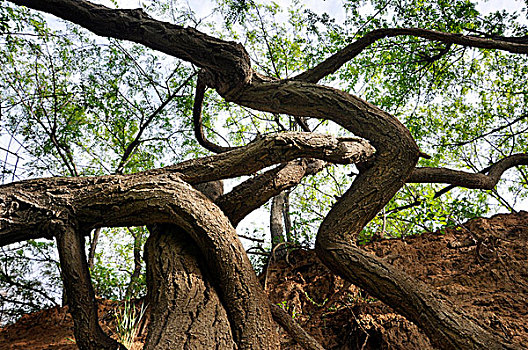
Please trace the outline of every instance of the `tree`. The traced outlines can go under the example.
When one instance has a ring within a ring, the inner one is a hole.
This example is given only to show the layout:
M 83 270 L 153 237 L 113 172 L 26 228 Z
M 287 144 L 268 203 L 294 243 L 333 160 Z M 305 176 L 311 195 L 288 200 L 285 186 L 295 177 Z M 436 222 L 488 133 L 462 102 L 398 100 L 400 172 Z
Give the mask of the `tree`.
M 148 225 L 151 233 L 146 246 L 149 299 L 153 305 L 146 349 L 159 349 L 185 343 L 196 348 L 208 344 L 229 348 L 234 344 L 243 349 L 278 348 L 273 316 L 308 348 L 319 348 L 317 344 L 269 304 L 259 285 L 252 267 L 233 227 L 247 214 L 300 182 L 302 178 L 322 169 L 322 165 L 312 159 L 338 164 L 356 164 L 359 172 L 350 187 L 333 205 L 319 227 L 315 246 L 318 256 L 335 273 L 366 290 L 418 325 L 440 349 L 511 349 L 516 348 L 455 307 L 451 301 L 379 259 L 368 254 L 355 244 L 364 226 L 377 215 L 406 183 L 442 183 L 469 188 L 492 190 L 506 169 L 528 164 L 528 153 L 510 154 L 477 173 L 434 167 L 416 167 L 418 159 L 430 157 L 421 151 L 409 129 L 388 112 L 347 92 L 317 84 L 372 45 L 388 38 L 410 37 L 445 45 L 420 54 L 425 64 L 433 64 L 455 47 L 497 50 L 523 55 L 528 53 L 527 36 L 505 36 L 500 33 L 461 32 L 462 28 L 445 27 L 445 31 L 416 28 L 380 28 L 371 30 L 306 71 L 287 79 L 261 74 L 252 69 L 249 54 L 241 44 L 217 38 L 193 29 L 153 19 L 142 10 L 112 9 L 86 1 L 58 0 L 45 1 L 15 0 L 13 3 L 49 13 L 88 29 L 101 36 L 131 41 L 191 63 L 199 68 L 193 112 L 195 135 L 201 145 L 218 154 L 186 161 L 166 167 L 123 175 L 79 177 L 70 165 L 71 177 L 42 178 L 11 183 L 0 187 L 1 218 L 0 241 L 2 245 L 43 237 L 56 239 L 65 287 L 74 321 L 77 342 L 82 349 L 114 349 L 118 345 L 98 327 L 95 299 L 84 250 L 84 238 L 93 228 Z M 202 101 L 207 87 L 214 89 L 226 101 L 255 110 L 292 116 L 304 132 L 285 132 L 258 137 L 247 145 L 235 147 L 220 146 L 207 140 L 203 132 Z M 358 137 L 337 137 L 312 133 L 304 118 L 330 120 Z M 224 195 L 215 181 L 253 174 L 251 178 Z M 57 141 L 57 153 L 68 160 L 69 149 Z M 204 333 L 194 338 L 189 335 L 201 325 L 206 325 Z M 277 164 L 272 170 L 259 171 Z

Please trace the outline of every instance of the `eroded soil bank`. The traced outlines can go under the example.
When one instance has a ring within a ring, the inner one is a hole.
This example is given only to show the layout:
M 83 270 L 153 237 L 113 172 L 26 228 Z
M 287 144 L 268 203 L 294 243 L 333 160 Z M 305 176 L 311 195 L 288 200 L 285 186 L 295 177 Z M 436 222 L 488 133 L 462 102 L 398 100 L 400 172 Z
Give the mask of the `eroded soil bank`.
M 528 212 L 522 212 L 515 214 L 497 215 L 489 219 L 477 218 L 455 228 L 405 239 L 384 240 L 370 244 L 365 248 L 404 270 L 408 273 L 432 285 L 440 292 L 451 297 L 457 304 L 495 332 L 520 343 L 524 348 L 528 348 Z M 287 261 L 274 262 L 261 278 L 272 300 L 286 310 L 328 349 L 379 349 L 424 350 L 433 349 L 427 339 L 414 325 L 395 313 L 387 306 L 328 272 L 311 251 L 296 251 L 289 254 Z M 65 308 L 55 308 L 24 316 L 17 323 L 0 330 L 0 349 L 76 349 L 70 316 Z M 100 307 L 100 314 L 104 329 L 110 333 L 115 329 L 115 310 L 120 304 L 116 302 L 103 301 Z M 282 340 L 284 349 L 300 349 L 284 333 Z M 134 348 L 138 350 L 145 335 L 145 331 L 141 331 Z

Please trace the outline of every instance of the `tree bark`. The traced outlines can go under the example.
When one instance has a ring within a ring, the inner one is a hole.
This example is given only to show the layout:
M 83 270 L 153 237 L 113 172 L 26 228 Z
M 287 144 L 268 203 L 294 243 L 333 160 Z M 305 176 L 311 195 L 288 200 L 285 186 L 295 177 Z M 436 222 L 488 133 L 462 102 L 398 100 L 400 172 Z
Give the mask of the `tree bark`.
M 136 292 L 138 288 L 138 284 L 140 275 L 141 275 L 142 263 L 141 253 L 142 249 L 142 231 L 138 231 L 134 232 L 133 230 L 129 228 L 129 232 L 133 235 L 134 239 L 133 248 L 133 258 L 134 264 L 133 271 L 130 277 L 130 279 L 125 295 L 125 299 L 129 300 L 133 297 Z
M 170 225 L 157 225 L 149 227 L 150 235 L 145 246 L 147 269 L 148 303 L 150 307 L 150 320 L 148 335 L 144 350 L 195 349 L 236 349 L 227 314 L 214 287 L 211 283 L 211 276 L 206 273 L 203 265 L 204 259 L 195 243 L 181 227 Z
M 94 230 L 93 231 L 93 236 L 90 242 L 89 252 L 88 259 L 88 266 L 89 270 L 92 270 L 94 266 L 95 253 L 101 230 L 100 226 Z
M 228 317 L 215 288 L 212 284 L 212 278 L 203 263 L 204 258 L 196 244 L 188 234 L 181 227 L 174 225 L 154 225 L 149 227 L 150 235 L 145 246 L 145 257 L 147 265 L 147 275 L 148 301 L 151 306 L 149 330 L 144 350 L 168 349 L 235 349 L 236 345 L 233 338 Z M 222 180 L 195 185 L 195 188 L 207 196 L 210 200 L 214 200 L 224 193 Z
M 84 237 L 76 232 L 73 227 L 57 223 L 56 227 L 60 232 L 57 236 L 57 241 L 64 285 L 67 296 L 69 309 L 74 322 L 74 332 L 76 343 L 80 350 L 114 350 L 118 349 L 125 350 L 127 349 L 108 336 L 101 328 L 98 322 L 98 309 L 85 256 Z
M 367 142 L 359 138 L 337 138 L 327 135 L 300 133 L 285 133 L 276 135 L 269 135 L 244 147 L 221 154 L 188 161 L 172 166 L 129 175 L 69 178 L 50 178 L 29 180 L 0 186 L 0 246 L 31 239 L 44 238 L 53 239 L 54 231 L 49 229 L 49 221 L 56 219 L 68 219 L 63 215 L 74 208 L 77 221 L 85 227 L 139 226 L 158 223 L 173 223 L 176 219 L 171 212 L 171 200 L 176 194 L 172 186 L 183 181 L 193 184 L 197 184 L 237 176 L 250 175 L 259 170 L 278 163 L 288 162 L 299 157 L 309 157 L 337 163 L 348 164 L 369 159 L 374 153 L 374 148 Z M 267 191 L 268 199 L 274 195 L 272 191 Z M 267 178 L 268 184 L 273 185 L 273 179 Z M 127 190 L 130 198 L 124 198 Z M 256 196 L 260 201 L 263 196 Z M 250 207 L 255 208 L 253 201 Z
M 251 212 L 265 204 L 270 199 L 284 191 L 296 186 L 305 176 L 314 174 L 322 170 L 326 163 L 319 160 L 306 160 L 302 159 L 289 162 L 274 168 L 247 180 L 234 188 L 228 193 L 218 198 L 215 202 L 229 218 L 233 226 L 237 226 L 239 222 Z
M 334 121 L 353 133 L 368 140 L 376 149 L 376 157 L 365 166 L 350 188 L 329 213 L 320 228 L 316 243 L 317 254 L 335 272 L 364 288 L 418 324 L 439 347 L 445 349 L 510 349 L 514 347 L 491 335 L 468 316 L 451 308 L 449 301 L 379 259 L 366 254 L 352 244 L 360 230 L 378 213 L 410 177 L 420 155 L 420 151 L 409 132 L 396 118 L 363 100 L 338 90 L 309 83 L 316 81 L 341 65 L 375 40 L 396 35 L 408 35 L 471 47 L 492 48 L 528 54 L 528 45 L 510 40 L 493 40 L 413 28 L 407 29 L 382 29 L 370 32 L 360 44 L 354 43 L 315 68 L 315 72 L 307 72 L 296 80 L 279 80 L 259 75 L 251 69 L 249 57 L 242 45 L 211 37 L 192 29 L 154 20 L 140 10 L 114 10 L 82 0 L 13 0 L 13 2 L 49 12 L 78 24 L 101 35 L 134 41 L 188 61 L 204 69 L 203 76 L 207 85 L 215 88 L 221 96 L 240 105 L 274 113 L 285 113 L 298 117 L 315 117 Z M 240 348 L 272 348 L 275 340 L 263 340 L 263 334 L 275 335 L 269 321 L 269 311 L 251 273 L 249 263 L 227 219 L 210 201 L 205 201 L 180 180 L 195 183 L 242 175 L 269 166 L 271 161 L 288 162 L 298 148 L 324 150 L 320 145 L 321 137 L 310 135 L 303 141 L 292 142 L 291 138 L 258 140 L 243 148 L 224 153 L 214 158 L 218 163 L 204 167 L 204 159 L 187 162 L 162 170 L 153 171 L 148 174 L 179 172 L 182 178 L 158 177 L 171 185 L 143 182 L 141 186 L 122 186 L 112 183 L 101 191 L 104 196 L 88 195 L 84 202 L 89 209 L 81 219 L 89 222 L 109 221 L 116 225 L 135 220 L 146 221 L 145 213 L 156 207 L 154 221 L 178 224 L 194 239 L 208 264 L 220 276 L 215 276 L 229 315 L 234 322 L 233 335 Z M 0 231 L 0 239 L 13 236 L 18 220 L 7 222 L 8 229 L 5 235 Z M 49 221 L 49 215 L 39 208 L 36 226 Z M 244 152 L 253 149 L 262 156 L 249 163 Z M 108 209 L 107 202 L 113 196 L 118 199 L 117 209 Z M 8 216 L 13 200 L 7 199 Z M 278 155 L 266 149 L 282 150 Z M 224 167 L 228 159 L 232 161 L 230 167 Z M 297 152 L 297 156 L 311 157 Z M 330 158 L 324 151 L 323 159 Z M 343 159 L 343 152 L 336 158 Z
M 271 204 L 270 215 L 270 227 L 272 247 L 272 259 L 280 259 L 286 256 L 287 249 L 286 245 L 285 228 L 284 222 L 283 211 L 285 203 L 286 192 L 281 192 L 280 194 L 274 197 Z

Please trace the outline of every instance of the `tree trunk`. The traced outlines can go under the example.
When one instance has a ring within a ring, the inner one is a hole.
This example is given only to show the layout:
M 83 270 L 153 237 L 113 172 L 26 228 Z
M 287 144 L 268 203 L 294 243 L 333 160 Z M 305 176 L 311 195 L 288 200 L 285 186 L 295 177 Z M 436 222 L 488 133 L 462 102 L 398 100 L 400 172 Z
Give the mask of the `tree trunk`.
M 211 276 L 206 273 L 207 269 L 203 264 L 204 258 L 196 244 L 184 229 L 176 225 L 154 225 L 149 227 L 150 235 L 145 246 L 145 258 L 147 266 L 147 274 L 148 302 L 151 307 L 148 337 L 144 350 L 183 349 L 235 349 L 236 345 L 234 341 L 228 316 L 212 283 Z M 223 194 L 223 181 L 218 181 L 194 185 L 212 201 Z
M 130 279 L 125 295 L 125 300 L 130 300 L 137 292 L 138 288 L 139 278 L 141 274 L 142 265 L 141 250 L 142 246 L 143 228 L 134 230 L 128 227 L 130 233 L 133 235 L 134 239 L 133 247 L 134 267 Z
M 288 194 L 284 191 L 278 195 L 273 198 L 270 211 L 270 225 L 272 248 L 272 259 L 279 259 L 283 258 L 286 254 L 287 250 L 286 244 L 286 240 L 284 232 L 285 227 L 284 222 L 284 214 L 285 198 Z
M 148 303 L 151 309 L 148 337 L 144 349 L 148 350 L 181 349 L 236 349 L 226 311 L 221 302 L 208 274 L 204 273 L 203 265 L 198 263 L 204 261 L 198 248 L 194 242 L 183 229 L 175 225 L 156 225 L 149 228 L 150 234 L 145 247 L 147 268 Z
M 91 271 L 92 270 L 94 266 L 95 254 L 96 249 L 100 234 L 101 230 L 100 226 L 93 231 L 93 236 L 90 242 L 89 252 L 88 261 L 88 267 Z
M 12 2 L 48 12 L 78 24 L 100 35 L 133 41 L 187 61 L 201 68 L 207 84 L 228 101 L 262 111 L 331 120 L 353 133 L 370 141 L 376 149 L 376 158 L 354 182 L 351 188 L 335 205 L 320 227 L 316 244 L 318 254 L 333 271 L 367 290 L 419 325 L 438 346 L 445 349 L 494 349 L 513 348 L 498 337 L 494 337 L 470 317 L 450 308 L 450 303 L 441 296 L 380 260 L 367 255 L 352 244 L 360 230 L 381 210 L 410 177 L 421 153 L 408 130 L 394 117 L 365 101 L 339 90 L 311 84 L 336 70 L 372 43 L 382 38 L 406 35 L 465 46 L 504 50 L 517 53 L 528 53 L 528 45 L 501 40 L 495 40 L 415 28 L 385 28 L 374 31 L 330 57 L 319 65 L 293 79 L 281 80 L 262 76 L 252 70 L 249 56 L 242 45 L 212 37 L 193 29 L 155 20 L 140 10 L 116 10 L 79 0 L 12 0 Z M 91 227 L 101 226 L 98 220 L 120 225 L 134 223 L 174 223 L 184 228 L 198 245 L 222 292 L 224 304 L 229 311 L 233 326 L 232 333 L 241 348 L 272 348 L 276 343 L 268 307 L 240 243 L 227 217 L 218 207 L 198 196 L 193 189 L 181 182 L 195 183 L 236 176 L 264 168 L 268 158 L 275 158 L 275 165 L 300 157 L 313 157 L 304 153 L 288 159 L 288 154 L 302 148 L 325 150 L 316 143 L 312 134 L 304 142 L 285 143 L 290 146 L 277 153 L 270 151 L 275 146 L 263 137 L 243 148 L 222 154 L 217 160 L 230 159 L 231 167 L 210 165 L 211 158 L 186 162 L 166 169 L 148 172 L 153 175 L 162 172 L 179 172 L 181 176 L 165 176 L 165 183 L 156 182 L 130 183 L 130 179 L 114 177 L 101 193 L 78 190 L 76 215 L 87 214 L 82 219 Z M 0 228 L 0 242 L 9 243 L 35 234 L 28 227 L 34 226 L 38 234 L 50 235 L 50 230 L 41 230 L 42 222 L 49 223 L 48 201 L 39 207 L 11 206 L 22 197 L 17 195 L 15 200 L 8 198 L 3 205 L 9 218 L 12 210 L 18 213 L 14 220 L 4 220 L 7 229 Z M 250 148 L 264 150 L 265 154 L 249 162 L 245 155 Z M 33 213 L 31 225 L 17 215 L 26 210 Z M 111 193 L 119 200 L 110 209 L 107 204 Z M 332 161 L 325 152 L 325 160 Z M 273 339 L 265 339 L 268 333 Z
M 85 255 L 84 244 L 84 237 L 76 232 L 72 227 L 64 227 L 62 224 L 59 228 L 61 232 L 57 236 L 57 242 L 63 278 L 69 307 L 74 323 L 74 333 L 79 350 L 107 350 L 126 349 L 121 345 L 104 333 L 98 322 L 97 306 Z

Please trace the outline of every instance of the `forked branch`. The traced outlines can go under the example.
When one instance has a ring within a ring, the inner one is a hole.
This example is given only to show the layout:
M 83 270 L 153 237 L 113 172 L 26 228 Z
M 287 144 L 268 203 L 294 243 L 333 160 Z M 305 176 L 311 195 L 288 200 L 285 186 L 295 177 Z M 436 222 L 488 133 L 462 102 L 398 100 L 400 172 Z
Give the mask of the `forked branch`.
M 528 165 L 528 153 L 521 153 L 506 157 L 483 170 L 481 173 L 473 173 L 443 168 L 431 168 L 427 167 L 421 168 L 416 168 L 411 175 L 407 182 L 420 183 L 444 183 L 472 189 L 479 189 L 490 190 L 494 188 L 505 171 L 513 167 L 523 165 Z
M 217 199 L 215 202 L 222 210 L 230 220 L 232 224 L 236 227 L 240 221 L 250 213 L 265 204 L 268 200 L 284 191 L 297 185 L 307 175 L 315 174 L 324 168 L 325 162 L 318 160 L 306 160 L 302 159 L 289 162 L 249 179 L 237 186 L 231 191 Z
M 340 67 L 358 55 L 365 49 L 377 41 L 386 38 L 401 36 L 405 36 L 418 37 L 429 40 L 439 41 L 449 45 L 454 44 L 467 47 L 504 50 L 513 53 L 528 54 L 528 44 L 524 38 L 484 38 L 468 35 L 448 33 L 419 28 L 384 28 L 374 30 L 366 34 L 356 41 L 350 44 L 313 68 L 306 71 L 293 78 L 296 80 L 316 83 L 324 77 L 337 71 Z
M 348 191 L 339 199 L 321 225 L 316 242 L 317 254 L 331 270 L 370 292 L 419 325 L 437 346 L 445 349 L 514 348 L 480 326 L 470 317 L 457 310 L 445 298 L 386 263 L 356 247 L 351 243 L 364 226 L 380 211 L 409 178 L 420 155 L 419 149 L 407 128 L 391 115 L 363 100 L 338 90 L 309 83 L 331 73 L 375 41 L 385 37 L 407 35 L 459 45 L 503 50 L 519 53 L 528 53 L 528 45 L 501 40 L 493 40 L 421 29 L 380 29 L 352 44 L 317 67 L 294 80 L 280 81 L 257 75 L 252 71 L 247 53 L 241 45 L 208 36 L 195 30 L 154 20 L 140 10 L 114 10 L 82 0 L 12 0 L 17 4 L 25 5 L 54 14 L 105 36 L 134 41 L 190 62 L 206 70 L 207 83 L 225 98 L 238 104 L 263 111 L 332 120 L 356 135 L 368 140 L 376 150 L 376 156 L 358 176 Z M 24 187 L 19 184 L 8 189 L 0 187 L 0 200 L 8 214 L 1 217 L 0 244 L 22 226 L 27 230 L 28 222 L 10 214 L 13 207 L 17 213 L 37 212 L 28 221 L 36 231 L 44 231 L 50 216 L 61 215 L 61 211 L 50 212 L 50 205 L 59 196 L 59 207 L 71 208 L 74 204 L 77 219 L 95 226 L 109 222 L 113 225 L 124 225 L 163 222 L 178 224 L 191 234 L 204 256 L 210 259 L 207 265 L 217 273 L 218 283 L 224 286 L 224 299 L 232 317 L 235 337 L 240 348 L 269 348 L 271 344 L 261 337 L 269 325 L 268 308 L 257 289 L 255 279 L 244 272 L 249 263 L 244 252 L 232 237 L 236 235 L 230 227 L 228 236 L 221 228 L 231 226 L 218 208 L 181 182 L 196 183 L 249 174 L 271 165 L 290 161 L 299 157 L 319 158 L 338 163 L 352 163 L 369 156 L 365 142 L 357 139 L 340 139 L 311 134 L 300 135 L 282 134 L 277 136 L 258 140 L 245 147 L 211 157 L 190 161 L 167 168 L 149 171 L 135 177 L 103 177 L 92 180 L 72 179 L 67 193 L 41 189 L 55 181 L 67 183 L 66 179 L 48 179 L 24 183 L 34 187 L 22 196 L 13 192 Z M 77 191 L 77 202 L 67 196 L 72 191 Z M 93 181 L 91 189 L 85 192 L 86 181 Z
M 171 177 L 181 177 L 189 183 L 195 184 L 238 176 L 249 175 L 268 166 L 293 160 L 301 157 L 318 158 L 331 162 L 348 164 L 367 159 L 374 154 L 374 149 L 364 140 L 357 138 L 337 138 L 327 135 L 311 135 L 304 133 L 286 133 L 275 135 L 269 135 L 244 147 L 226 153 L 184 162 L 174 166 L 130 175 L 66 178 L 48 178 L 23 181 L 0 186 L 0 246 L 30 239 L 51 238 L 55 232 L 49 229 L 49 223 L 54 215 L 66 215 L 67 211 L 54 209 L 54 206 L 68 208 L 75 206 L 76 217 L 83 227 L 119 226 L 138 226 L 157 223 L 170 223 L 167 217 L 148 205 L 149 195 L 154 195 L 171 183 Z M 145 203 L 126 201 L 101 197 L 113 186 L 132 186 L 135 182 L 153 191 L 144 197 Z M 115 209 L 109 210 L 108 205 Z

